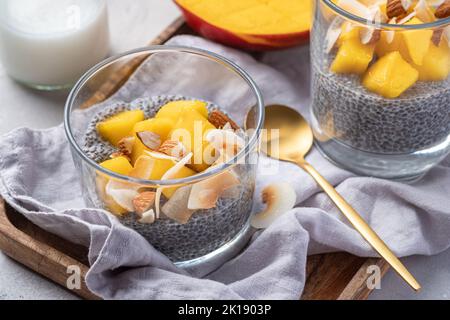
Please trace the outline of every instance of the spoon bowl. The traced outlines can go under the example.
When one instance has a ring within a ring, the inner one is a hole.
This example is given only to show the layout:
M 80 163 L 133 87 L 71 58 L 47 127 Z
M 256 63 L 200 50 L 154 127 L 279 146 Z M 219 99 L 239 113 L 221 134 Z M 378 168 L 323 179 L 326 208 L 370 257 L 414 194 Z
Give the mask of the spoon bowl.
M 294 163 L 306 171 L 317 183 L 330 198 L 337 207 L 361 235 L 393 268 L 414 290 L 419 290 L 421 287 L 412 275 L 382 240 L 353 208 L 315 168 L 305 160 L 305 157 L 313 145 L 313 134 L 311 128 L 303 117 L 296 111 L 286 106 L 278 105 L 272 105 L 265 108 L 265 120 L 261 151 L 273 158 Z M 251 119 L 252 115 L 248 115 L 246 120 Z

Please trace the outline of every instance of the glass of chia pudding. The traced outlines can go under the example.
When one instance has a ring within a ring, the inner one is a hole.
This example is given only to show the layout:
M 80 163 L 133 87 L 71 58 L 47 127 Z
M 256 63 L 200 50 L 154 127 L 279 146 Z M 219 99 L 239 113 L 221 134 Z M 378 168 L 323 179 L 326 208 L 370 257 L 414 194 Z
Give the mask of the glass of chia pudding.
M 360 174 L 398 180 L 415 180 L 444 158 L 450 150 L 450 0 L 321 0 L 316 2 L 313 27 L 311 34 L 312 94 L 311 118 L 317 145 L 326 157 L 340 166 Z
M 252 232 L 249 222 L 251 216 L 261 127 L 263 123 L 264 111 L 261 93 L 248 74 L 234 63 L 214 53 L 192 48 L 171 46 L 154 46 L 131 51 L 111 58 L 97 65 L 83 76 L 70 93 L 65 110 L 65 127 L 76 167 L 80 172 L 84 199 L 90 207 L 105 209 L 105 213 L 115 216 L 122 224 L 135 230 L 180 267 L 189 268 L 200 264 L 224 261 L 236 255 L 246 244 Z M 115 74 L 122 72 L 125 65 L 137 68 L 112 96 L 101 102 L 97 101 L 104 91 L 114 87 Z M 242 127 L 249 111 L 254 116 L 247 120 L 245 132 Z M 96 104 L 90 103 L 94 96 Z

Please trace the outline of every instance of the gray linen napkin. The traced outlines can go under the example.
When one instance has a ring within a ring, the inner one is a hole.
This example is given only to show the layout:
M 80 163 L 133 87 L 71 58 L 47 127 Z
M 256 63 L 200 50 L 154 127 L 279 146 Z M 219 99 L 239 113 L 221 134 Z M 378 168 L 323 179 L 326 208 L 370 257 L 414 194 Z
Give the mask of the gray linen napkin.
M 158 252 L 137 233 L 122 226 L 115 218 L 101 210 L 84 208 L 78 174 L 74 168 L 62 125 L 51 129 L 40 131 L 21 128 L 0 138 L 0 193 L 8 203 L 38 225 L 71 241 L 89 246 L 89 259 L 91 266 L 86 279 L 89 289 L 106 299 L 299 299 L 304 286 L 306 258 L 307 254 L 337 251 L 345 251 L 362 256 L 376 255 L 360 236 L 344 219 L 327 197 L 305 173 L 293 165 L 261 157 L 255 200 L 263 186 L 275 181 L 286 181 L 296 188 L 298 206 L 280 218 L 266 230 L 255 234 L 246 250 L 234 259 L 211 271 L 212 265 L 188 272 L 176 268 L 167 258 Z M 415 254 L 433 255 L 450 247 L 450 157 L 434 168 L 421 180 L 410 185 L 368 177 L 358 177 L 327 162 L 315 149 L 307 158 L 364 217 L 399 257 Z M 180 36 L 171 40 L 171 44 L 193 46 L 210 50 L 230 58 L 248 71 L 261 88 L 267 103 L 282 103 L 297 108 L 306 118 L 309 99 L 309 60 L 307 47 L 265 54 L 262 64 L 244 53 L 215 44 L 203 39 L 191 36 Z M 111 100 L 128 101 L 137 97 L 131 94 L 131 80 Z M 272 169 L 277 166 L 279 170 L 275 175 Z

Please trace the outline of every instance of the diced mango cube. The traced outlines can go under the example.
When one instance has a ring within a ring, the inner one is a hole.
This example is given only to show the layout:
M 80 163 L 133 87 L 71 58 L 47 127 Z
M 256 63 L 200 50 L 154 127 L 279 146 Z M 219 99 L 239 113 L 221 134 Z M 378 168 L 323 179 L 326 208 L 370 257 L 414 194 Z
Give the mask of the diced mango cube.
M 170 134 L 172 140 L 177 140 L 181 142 L 187 150 L 193 153 L 193 159 L 190 165 L 193 169 L 199 172 L 203 171 L 208 168 L 211 163 L 208 158 L 214 154 L 208 154 L 207 152 L 209 144 L 205 138 L 206 134 L 210 130 L 216 129 L 203 115 L 196 111 L 192 110 L 184 110 L 181 114 L 177 123 Z
M 365 75 L 362 82 L 365 87 L 370 91 L 377 93 L 387 98 L 395 98 L 401 95 L 406 90 L 417 82 L 419 75 L 418 71 L 412 67 L 409 63 L 404 60 L 399 52 L 395 51 L 384 56 L 371 66 Z
M 109 182 L 109 178 L 105 175 L 99 172 L 96 178 L 96 185 L 98 193 L 100 197 L 103 201 L 107 209 L 112 213 L 116 215 L 122 215 L 128 211 L 123 208 L 113 200 L 110 196 L 106 194 L 105 188 L 107 183 Z M 109 170 L 122 175 L 128 175 L 133 168 L 128 160 L 124 157 L 117 157 L 112 159 L 104 161 L 99 165 Z
M 365 45 L 361 43 L 359 37 L 355 38 L 349 38 L 343 41 L 334 60 L 331 65 L 331 71 L 335 73 L 344 74 L 363 74 L 366 70 L 369 64 L 372 60 L 374 51 L 374 45 Z
M 122 156 L 104 161 L 99 165 L 109 170 L 122 175 L 128 175 L 132 169 L 133 168 L 130 163 L 125 157 Z
M 376 55 L 380 58 L 387 54 L 392 52 L 397 51 L 401 54 L 404 59 L 408 61 L 410 60 L 408 50 L 405 45 L 404 40 L 400 32 L 388 31 L 381 31 L 380 38 L 376 45 L 375 50 Z M 393 36 L 392 41 L 389 41 L 390 36 Z
M 433 44 L 430 45 L 428 52 L 425 57 L 421 66 L 415 65 L 414 66 L 419 72 L 419 80 L 424 81 L 440 81 L 444 80 L 448 77 L 450 70 L 450 50 L 448 46 L 446 41 L 442 41 L 439 47 L 438 47 Z
M 119 141 L 123 138 L 130 135 L 135 124 L 140 121 L 144 120 L 144 112 L 141 110 L 132 110 L 128 111 L 125 111 L 111 117 L 97 124 L 97 130 L 101 137 L 106 140 L 110 142 L 112 145 L 117 146 Z
M 168 118 L 172 119 L 176 122 L 179 118 L 181 114 L 184 110 L 192 110 L 196 111 L 202 115 L 203 117 L 207 118 L 208 116 L 207 104 L 205 102 L 196 100 L 182 100 L 170 102 L 162 107 L 157 113 L 155 117 L 158 118 Z
M 150 131 L 160 135 L 161 141 L 165 141 L 168 137 L 170 133 L 173 128 L 175 123 L 172 119 L 168 118 L 153 118 L 147 120 L 136 123 L 133 129 L 133 133 L 136 138 L 133 148 L 131 156 L 131 160 L 133 164 L 134 164 L 138 157 L 144 154 L 144 150 L 148 150 L 137 137 L 136 133 L 144 131 Z
M 429 29 L 422 29 L 420 30 L 412 30 L 402 31 L 403 40 L 407 49 L 412 62 L 417 65 L 422 65 L 431 43 L 431 39 L 433 35 L 433 30 Z M 419 18 L 414 18 L 404 24 L 411 25 L 424 24 Z

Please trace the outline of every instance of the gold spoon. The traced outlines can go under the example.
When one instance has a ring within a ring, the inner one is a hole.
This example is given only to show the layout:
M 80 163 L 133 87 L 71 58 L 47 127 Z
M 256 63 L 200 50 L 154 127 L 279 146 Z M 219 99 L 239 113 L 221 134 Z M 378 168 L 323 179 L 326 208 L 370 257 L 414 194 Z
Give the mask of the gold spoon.
M 262 151 L 272 158 L 297 164 L 310 175 L 330 198 L 339 209 L 355 228 L 366 240 L 393 268 L 414 290 L 418 291 L 421 287 L 412 275 L 381 239 L 355 210 L 344 199 L 325 178 L 310 165 L 304 158 L 313 145 L 313 134 L 311 129 L 305 119 L 296 111 L 288 107 L 280 105 L 272 105 L 265 108 L 265 112 L 266 116 L 264 126 L 267 132 L 263 138 Z M 246 124 L 253 120 L 253 114 L 248 114 Z M 278 134 L 271 135 L 271 129 L 279 129 Z M 277 143 L 278 147 L 271 144 Z

